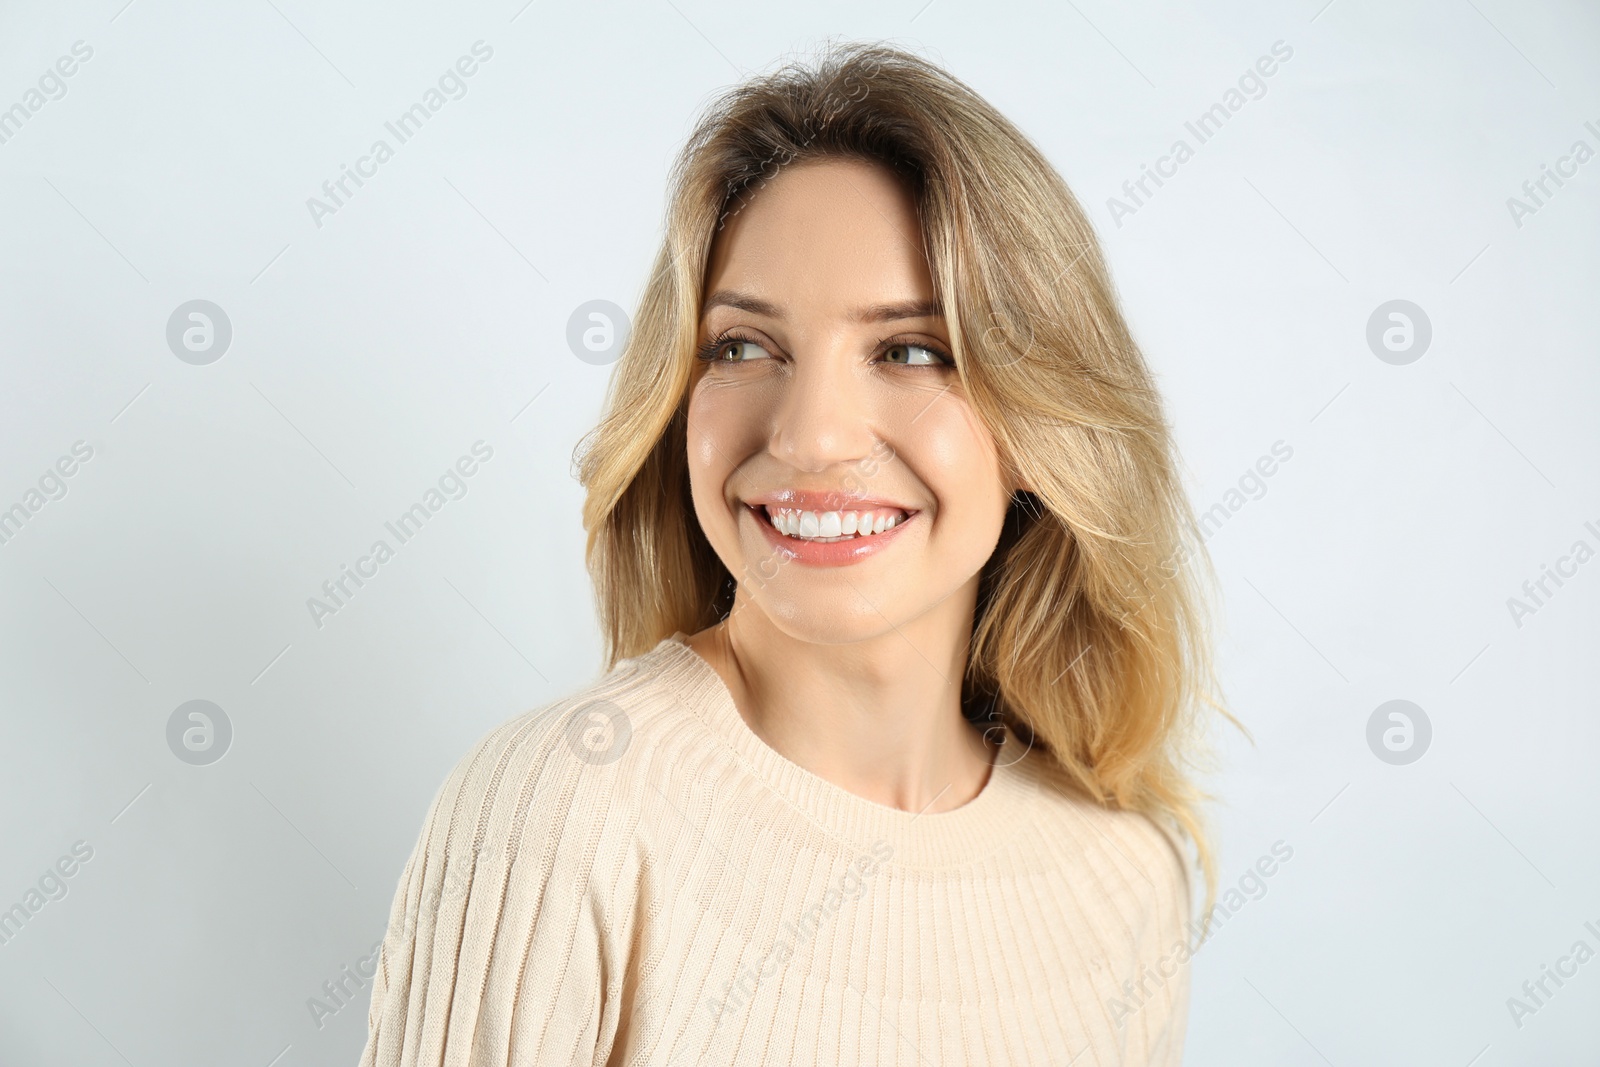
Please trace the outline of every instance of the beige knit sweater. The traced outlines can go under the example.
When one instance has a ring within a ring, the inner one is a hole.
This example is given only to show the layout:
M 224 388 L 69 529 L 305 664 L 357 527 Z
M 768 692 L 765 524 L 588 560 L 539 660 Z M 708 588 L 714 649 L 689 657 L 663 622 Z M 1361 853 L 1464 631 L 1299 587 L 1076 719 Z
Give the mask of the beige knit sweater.
M 1043 756 L 1008 736 L 982 793 L 956 810 L 919 816 L 863 799 L 789 762 L 748 729 L 721 677 L 678 633 L 572 696 L 494 728 L 459 762 L 438 792 L 398 885 L 373 984 L 363 1067 L 612 1064 L 1178 1065 L 1188 1006 L 1189 877 L 1173 838 L 1142 816 L 1105 810 L 1064 793 L 1043 774 Z

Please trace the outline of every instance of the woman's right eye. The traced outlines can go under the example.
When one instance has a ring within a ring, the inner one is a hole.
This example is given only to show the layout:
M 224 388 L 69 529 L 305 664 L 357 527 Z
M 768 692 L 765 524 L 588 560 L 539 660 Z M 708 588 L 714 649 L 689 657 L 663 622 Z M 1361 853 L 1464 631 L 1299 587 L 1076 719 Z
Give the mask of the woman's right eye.
M 710 351 L 709 360 L 713 362 L 735 363 L 746 362 L 762 358 L 770 358 L 770 354 L 759 345 L 751 341 L 740 339 L 730 339 L 717 344 Z

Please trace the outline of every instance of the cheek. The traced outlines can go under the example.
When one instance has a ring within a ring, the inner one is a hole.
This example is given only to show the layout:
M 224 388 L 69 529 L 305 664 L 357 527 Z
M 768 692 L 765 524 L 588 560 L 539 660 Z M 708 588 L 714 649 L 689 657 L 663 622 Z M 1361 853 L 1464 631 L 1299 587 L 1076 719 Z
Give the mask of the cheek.
M 727 471 L 720 460 L 715 417 L 708 419 L 707 407 L 697 387 L 691 394 L 687 410 L 687 424 L 685 446 L 693 500 L 704 528 L 709 517 L 706 507 L 720 495 L 719 487 L 726 479 Z
M 687 410 L 687 454 L 692 468 L 708 469 L 716 465 L 718 438 L 725 435 L 726 410 L 713 390 L 709 390 L 705 385 L 697 383 L 691 390 Z
M 697 386 L 691 395 L 687 410 L 687 426 L 686 451 L 691 473 L 698 475 L 716 470 L 718 453 L 717 442 L 719 415 L 715 403 L 707 404 L 701 389 Z
M 760 447 L 761 433 L 759 417 L 752 415 L 749 397 L 703 382 L 696 385 L 691 392 L 687 412 L 686 451 L 694 500 L 699 508 L 723 507 L 726 502 L 727 482 L 742 461 Z
M 781 392 L 758 382 L 725 382 L 705 376 L 693 386 L 689 397 L 687 440 L 690 462 L 706 469 L 730 470 L 765 446 L 775 404 L 781 401 Z
M 1003 484 L 996 448 L 986 428 L 965 403 L 937 404 L 907 428 L 897 445 L 902 457 L 936 498 L 938 513 L 965 526 L 972 524 L 990 525 L 995 514 L 1002 516 L 1009 497 Z

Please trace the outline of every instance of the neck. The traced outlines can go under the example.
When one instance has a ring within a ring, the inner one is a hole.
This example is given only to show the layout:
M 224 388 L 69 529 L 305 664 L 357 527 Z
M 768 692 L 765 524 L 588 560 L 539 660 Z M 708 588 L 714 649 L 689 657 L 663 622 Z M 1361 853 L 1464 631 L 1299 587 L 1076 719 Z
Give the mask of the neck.
M 794 637 L 776 628 L 762 610 L 738 597 L 728 619 L 689 638 L 689 644 L 718 671 L 751 731 L 786 759 L 860 797 L 907 812 L 934 813 L 956 809 L 980 794 L 988 779 L 996 747 L 961 714 L 960 698 L 973 612 L 968 605 L 964 623 L 932 613 L 860 640 L 826 644 Z

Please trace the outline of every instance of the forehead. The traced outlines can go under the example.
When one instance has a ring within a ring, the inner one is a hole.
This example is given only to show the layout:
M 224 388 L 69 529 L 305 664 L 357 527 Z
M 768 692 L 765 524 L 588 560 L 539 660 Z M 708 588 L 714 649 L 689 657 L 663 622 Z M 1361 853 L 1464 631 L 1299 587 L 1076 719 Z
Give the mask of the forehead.
M 707 275 L 706 293 L 729 287 L 755 293 L 775 302 L 796 303 L 816 302 L 860 304 L 880 300 L 928 299 L 933 293 L 916 205 L 904 181 L 882 164 L 853 159 L 825 159 L 794 164 L 731 203 L 724 224 L 714 240 Z

